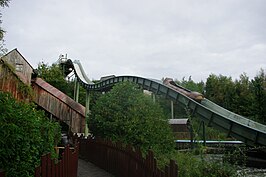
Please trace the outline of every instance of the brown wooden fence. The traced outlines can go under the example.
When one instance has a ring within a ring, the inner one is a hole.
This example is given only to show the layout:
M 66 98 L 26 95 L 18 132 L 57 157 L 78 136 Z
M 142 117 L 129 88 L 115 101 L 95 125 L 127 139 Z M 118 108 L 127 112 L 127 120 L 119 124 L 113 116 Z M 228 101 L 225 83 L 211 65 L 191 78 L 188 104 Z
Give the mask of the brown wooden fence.
M 5 177 L 5 172 L 4 171 L 0 169 L 0 177 Z
M 157 167 L 157 163 L 151 150 L 147 155 L 146 158 L 143 158 L 140 149 L 135 149 L 131 146 L 124 146 L 120 143 L 113 143 L 107 140 L 102 140 L 90 138 L 79 137 L 78 140 L 80 144 L 80 157 L 84 158 L 93 163 L 97 166 L 118 177 L 178 177 L 178 169 L 177 165 L 175 161 L 171 160 L 169 166 L 165 167 L 164 172 Z
M 78 164 L 79 148 L 79 144 L 78 144 L 73 148 L 69 148 L 71 147 L 67 146 L 62 154 L 62 158 L 57 163 L 53 160 L 51 159 L 51 155 L 49 154 L 43 155 L 41 158 L 41 165 L 35 169 L 35 177 L 77 177 Z M 5 177 L 5 172 L 0 170 L 0 177 Z

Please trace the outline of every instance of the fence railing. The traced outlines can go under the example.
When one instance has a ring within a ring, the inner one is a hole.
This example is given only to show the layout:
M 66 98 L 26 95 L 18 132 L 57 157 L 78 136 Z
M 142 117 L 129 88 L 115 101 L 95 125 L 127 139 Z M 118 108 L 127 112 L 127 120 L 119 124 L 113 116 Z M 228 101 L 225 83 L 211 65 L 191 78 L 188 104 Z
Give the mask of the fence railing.
M 77 177 L 78 164 L 79 148 L 79 144 L 78 142 L 74 148 L 69 148 L 71 147 L 67 146 L 66 147 L 62 153 L 62 158 L 56 163 L 55 161 L 51 159 L 51 155 L 49 154 L 43 155 L 41 158 L 41 162 L 40 166 L 35 169 L 35 177 Z M 0 170 L 0 177 L 5 177 L 5 172 Z
M 169 165 L 165 167 L 164 172 L 157 167 L 157 163 L 152 151 L 149 151 L 145 158 L 143 158 L 140 149 L 135 149 L 131 146 L 124 146 L 120 143 L 113 143 L 108 140 L 103 140 L 91 138 L 86 138 L 82 137 L 77 138 L 80 144 L 80 157 L 84 158 L 93 163 L 97 166 L 118 177 L 178 177 L 178 169 L 177 165 L 175 161 L 171 160 Z

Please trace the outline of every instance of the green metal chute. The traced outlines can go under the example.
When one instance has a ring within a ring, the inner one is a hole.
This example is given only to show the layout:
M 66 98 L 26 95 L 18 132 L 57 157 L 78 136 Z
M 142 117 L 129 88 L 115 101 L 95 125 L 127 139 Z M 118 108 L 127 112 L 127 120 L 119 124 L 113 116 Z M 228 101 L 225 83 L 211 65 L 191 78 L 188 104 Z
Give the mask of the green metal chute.
M 148 90 L 156 94 L 164 95 L 165 97 L 186 107 L 192 110 L 194 114 L 198 115 L 206 124 L 227 133 L 228 136 L 232 136 L 238 140 L 242 141 L 246 144 L 251 146 L 258 145 L 266 146 L 266 126 L 257 122 L 251 120 L 227 110 L 221 107 L 216 104 L 205 98 L 200 102 L 198 102 L 170 87 L 157 80 L 134 76 L 119 76 L 107 78 L 95 84 L 88 79 L 84 71 L 80 62 L 72 62 L 70 59 L 69 63 L 73 63 L 68 66 L 73 68 L 74 70 L 79 82 L 89 91 L 91 90 L 100 91 L 105 91 L 111 88 L 115 84 L 119 82 L 128 81 L 141 85 L 143 89 Z

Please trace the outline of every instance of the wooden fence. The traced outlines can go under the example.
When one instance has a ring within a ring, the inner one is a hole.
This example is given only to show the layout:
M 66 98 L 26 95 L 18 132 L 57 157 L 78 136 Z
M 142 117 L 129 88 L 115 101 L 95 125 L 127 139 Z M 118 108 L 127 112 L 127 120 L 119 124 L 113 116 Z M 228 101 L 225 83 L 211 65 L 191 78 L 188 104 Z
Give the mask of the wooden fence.
M 157 167 L 157 163 L 152 151 L 149 151 L 146 157 L 147 158 L 143 158 L 140 149 L 133 149 L 132 146 L 124 146 L 120 143 L 112 143 L 112 141 L 89 138 L 79 137 L 78 140 L 80 144 L 80 157 L 84 158 L 93 163 L 97 166 L 118 177 L 178 177 L 178 169 L 177 165 L 175 161 L 171 160 L 169 166 L 165 167 L 164 172 Z
M 78 144 L 74 147 L 74 151 L 68 146 L 67 146 L 62 154 L 62 158 L 57 163 L 53 160 L 51 159 L 51 155 L 49 154 L 43 155 L 41 158 L 41 165 L 35 169 L 35 177 L 77 177 L 78 164 L 79 148 L 79 144 Z M 5 172 L 0 170 L 0 177 L 5 177 Z

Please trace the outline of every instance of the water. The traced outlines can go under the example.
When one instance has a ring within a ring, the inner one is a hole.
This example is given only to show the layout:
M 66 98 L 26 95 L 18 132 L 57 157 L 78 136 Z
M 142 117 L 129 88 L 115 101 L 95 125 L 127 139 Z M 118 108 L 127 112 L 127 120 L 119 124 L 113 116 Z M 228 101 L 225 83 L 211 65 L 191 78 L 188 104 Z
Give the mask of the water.
M 266 169 L 261 169 L 246 167 L 241 167 L 241 169 L 237 170 L 237 172 L 239 176 L 250 177 L 265 177 L 266 175 Z
M 262 169 L 249 167 L 241 166 L 237 166 L 237 173 L 239 177 L 266 177 L 266 169 Z M 224 154 L 205 154 L 203 155 L 205 160 L 208 161 L 222 162 L 223 160 L 223 158 Z M 199 155 L 198 157 L 200 158 Z

